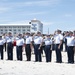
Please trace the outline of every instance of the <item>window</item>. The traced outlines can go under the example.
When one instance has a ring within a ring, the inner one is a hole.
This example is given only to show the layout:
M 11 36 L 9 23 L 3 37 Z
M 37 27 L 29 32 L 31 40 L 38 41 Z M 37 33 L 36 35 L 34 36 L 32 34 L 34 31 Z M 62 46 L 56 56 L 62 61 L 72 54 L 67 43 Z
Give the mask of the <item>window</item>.
M 12 31 L 10 28 L 9 31 Z
M 20 31 L 20 30 L 21 29 L 17 30 Z
M 24 26 L 22 26 L 22 28 L 27 28 Z
M 16 28 L 14 25 L 13 28 Z
M 0 33 L 3 34 L 3 32 Z
M 13 30 L 16 31 L 16 29 Z
M 16 32 L 13 33 L 16 34 Z
M 24 29 L 23 31 L 25 31 Z
M 1 25 L 0 28 L 3 28 Z
M 7 30 L 8 29 L 4 30 L 7 31 Z
M 30 31 L 28 28 L 27 31 Z
M 3 31 L 3 29 L 0 30 Z
M 19 25 L 17 28 L 21 28 Z

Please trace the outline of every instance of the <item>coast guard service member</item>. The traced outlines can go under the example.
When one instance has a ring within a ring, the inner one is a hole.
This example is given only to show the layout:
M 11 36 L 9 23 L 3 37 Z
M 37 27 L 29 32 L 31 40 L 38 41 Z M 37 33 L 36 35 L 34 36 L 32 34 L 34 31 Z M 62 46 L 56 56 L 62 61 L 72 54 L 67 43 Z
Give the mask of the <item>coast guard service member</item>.
M 65 46 L 65 51 L 67 51 L 67 37 L 69 37 L 69 32 L 67 31 L 64 36 Z
M 73 64 L 74 62 L 74 53 L 75 41 L 75 37 L 73 36 L 73 32 L 69 32 L 69 37 L 67 37 L 67 48 L 68 46 L 67 50 L 68 58 L 68 63 L 69 63 Z
M 3 60 L 3 44 L 5 43 L 4 38 L 3 40 L 1 35 L 0 38 L 0 50 L 1 60 Z
M 14 42 L 12 34 L 10 31 L 6 37 L 7 47 L 7 54 L 8 60 L 13 60 L 13 40 Z
M 27 32 L 25 36 L 25 40 L 26 38 L 25 42 L 26 46 L 25 44 L 25 49 L 27 61 L 31 61 L 31 51 L 32 41 L 32 37 L 31 37 L 29 32 Z
M 35 58 L 35 62 L 40 61 L 38 62 L 42 62 L 41 52 L 41 48 L 43 40 L 43 39 L 40 32 L 37 32 L 37 34 L 34 34 L 33 38 L 34 42 L 34 46 Z
M 6 52 L 6 43 L 5 37 L 6 39 L 6 34 L 5 32 L 2 36 L 2 40 L 3 38 L 5 41 L 3 48 L 4 46 L 5 50 Z
M 46 55 L 45 53 L 46 57 L 46 62 L 51 62 L 51 56 L 52 52 L 51 48 L 52 44 L 52 39 L 51 41 L 50 35 L 46 35 L 46 38 L 44 39 L 45 45 L 45 51 Z
M 16 47 L 17 59 L 18 60 L 22 61 L 23 59 L 22 60 L 23 56 L 22 58 L 22 52 L 24 44 L 24 39 L 22 38 L 22 34 L 18 34 L 18 36 L 16 38 Z
M 57 33 L 54 38 L 55 46 L 56 58 L 56 63 L 62 63 L 62 57 L 61 52 L 61 48 L 63 37 L 62 33 L 61 35 L 61 30 L 57 30 Z

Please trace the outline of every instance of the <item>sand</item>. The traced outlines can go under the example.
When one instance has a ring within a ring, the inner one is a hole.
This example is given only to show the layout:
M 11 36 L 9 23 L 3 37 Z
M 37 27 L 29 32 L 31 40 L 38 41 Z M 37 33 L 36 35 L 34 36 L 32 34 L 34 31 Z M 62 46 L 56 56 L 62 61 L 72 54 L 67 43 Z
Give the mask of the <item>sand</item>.
M 4 50 L 4 60 L 0 60 L 0 75 L 75 75 L 74 72 L 75 74 L 75 64 L 67 64 L 67 53 L 66 52 L 62 52 L 62 54 L 63 60 L 62 58 L 63 62 L 64 63 L 55 63 L 56 59 L 55 51 L 52 52 L 52 62 L 48 63 L 45 62 L 45 57 L 42 57 L 42 62 L 34 62 L 34 54 L 32 54 L 32 60 L 30 62 L 26 61 L 26 56 L 24 51 L 23 54 L 23 61 L 17 61 L 16 58 L 16 50 L 14 47 L 14 57 L 13 61 L 9 61 L 5 59 L 7 59 L 6 55 L 7 57 L 7 54 Z M 45 56 L 44 54 L 43 56 Z

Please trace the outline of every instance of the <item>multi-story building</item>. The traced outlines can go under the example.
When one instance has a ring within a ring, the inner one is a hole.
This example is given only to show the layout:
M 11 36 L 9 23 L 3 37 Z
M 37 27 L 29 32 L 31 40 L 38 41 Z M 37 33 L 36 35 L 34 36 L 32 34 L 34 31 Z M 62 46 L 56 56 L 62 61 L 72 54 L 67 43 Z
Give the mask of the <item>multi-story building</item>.
M 31 20 L 31 32 L 34 32 L 32 33 L 39 31 L 42 33 L 43 33 L 43 25 L 39 20 L 33 19 L 35 20 Z
M 9 33 L 7 32 L 11 31 L 13 35 L 19 33 L 24 33 L 29 32 L 34 33 L 38 31 L 41 31 L 39 32 L 43 33 L 43 24 L 38 20 L 30 20 L 32 21 L 27 24 L 0 24 L 0 35 L 4 33 Z

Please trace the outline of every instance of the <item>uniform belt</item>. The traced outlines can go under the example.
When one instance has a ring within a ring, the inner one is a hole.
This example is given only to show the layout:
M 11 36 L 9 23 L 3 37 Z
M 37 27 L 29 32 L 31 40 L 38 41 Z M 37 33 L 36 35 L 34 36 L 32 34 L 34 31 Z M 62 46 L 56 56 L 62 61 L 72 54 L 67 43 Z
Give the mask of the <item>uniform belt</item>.
M 41 45 L 39 44 L 33 44 L 36 45 Z
M 21 46 L 16 46 L 19 47 L 23 47 Z
M 27 44 L 25 45 L 29 45 L 31 44 Z
M 58 45 L 60 44 L 56 44 L 54 45 Z
M 52 46 L 50 45 L 44 45 L 47 46 Z
M 9 42 L 6 44 L 11 44 L 13 42 Z
M 73 46 L 67 46 L 70 47 L 75 47 Z
M 0 45 L 0 46 L 4 46 L 2 45 Z

